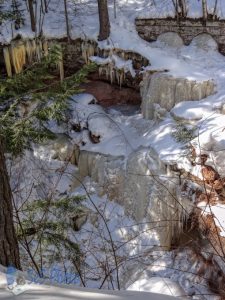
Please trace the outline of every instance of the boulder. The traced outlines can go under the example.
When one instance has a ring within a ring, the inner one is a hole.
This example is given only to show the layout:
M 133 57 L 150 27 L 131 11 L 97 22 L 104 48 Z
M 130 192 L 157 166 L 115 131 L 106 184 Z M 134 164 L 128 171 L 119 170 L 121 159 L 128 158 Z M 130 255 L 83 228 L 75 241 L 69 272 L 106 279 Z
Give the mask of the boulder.
M 214 93 L 214 82 L 211 80 L 201 81 L 189 80 L 185 78 L 177 78 L 167 74 L 158 72 L 153 74 L 146 73 L 142 83 L 141 89 L 142 105 L 142 110 L 143 116 L 147 119 L 154 119 L 154 108 L 155 104 L 160 105 L 160 107 L 170 111 L 177 103 L 189 100 L 194 101 L 203 99 Z
M 183 40 L 182 39 L 177 33 L 173 32 L 166 32 L 168 33 L 163 33 L 157 38 L 157 42 L 158 41 L 165 44 L 167 46 L 175 48 L 179 48 L 183 46 L 184 44 Z

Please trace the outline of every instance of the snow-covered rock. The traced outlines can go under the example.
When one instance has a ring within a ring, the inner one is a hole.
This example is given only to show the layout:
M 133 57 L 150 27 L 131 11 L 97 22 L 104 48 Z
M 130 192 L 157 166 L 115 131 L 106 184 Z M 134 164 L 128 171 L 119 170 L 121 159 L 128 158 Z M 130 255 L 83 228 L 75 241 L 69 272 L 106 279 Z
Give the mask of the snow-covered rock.
M 160 35 L 157 40 L 158 41 L 165 44 L 167 46 L 175 48 L 179 48 L 183 46 L 184 44 L 183 40 L 182 39 L 177 33 L 173 32 L 168 32 Z
M 177 103 L 188 100 L 200 100 L 209 96 L 214 93 L 214 84 L 212 80 L 198 81 L 193 80 L 189 80 L 186 78 L 177 78 L 172 76 L 165 73 L 155 73 L 152 75 L 147 73 L 143 81 L 141 89 L 142 103 L 142 113 L 146 119 L 154 119 L 154 104 L 159 104 L 161 108 L 165 108 L 169 112 Z
M 201 120 L 203 117 L 203 108 L 199 106 L 200 107 L 195 107 L 194 105 L 190 105 L 190 101 L 184 101 L 186 102 L 178 103 L 171 111 L 171 116 L 177 121 L 183 121 L 189 123 L 190 123 Z
M 192 40 L 191 45 L 197 47 L 206 51 L 216 51 L 218 50 L 218 46 L 217 42 L 213 39 L 211 35 L 207 34 L 201 34 L 197 36 Z
M 79 147 L 73 144 L 70 138 L 70 137 L 65 134 L 57 134 L 56 138 L 39 145 L 36 145 L 36 148 L 40 156 L 47 156 L 44 158 L 49 160 L 49 161 L 53 159 L 57 159 L 60 161 L 68 161 L 72 163 L 73 164 L 77 164 L 77 162 L 79 155 Z

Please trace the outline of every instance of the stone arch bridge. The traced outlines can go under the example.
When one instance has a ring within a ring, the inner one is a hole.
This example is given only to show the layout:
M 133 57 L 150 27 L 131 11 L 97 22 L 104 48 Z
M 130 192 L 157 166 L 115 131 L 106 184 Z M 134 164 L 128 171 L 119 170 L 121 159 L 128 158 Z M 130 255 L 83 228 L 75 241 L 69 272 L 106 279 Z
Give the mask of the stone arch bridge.
M 194 19 L 178 20 L 170 18 L 158 19 L 152 19 L 136 18 L 135 22 L 138 33 L 144 40 L 151 41 L 156 41 L 159 35 L 169 32 L 173 32 L 178 34 L 182 38 L 185 45 L 189 45 L 193 39 L 195 37 L 201 34 L 207 34 L 211 35 L 213 39 L 217 42 L 219 51 L 225 56 L 225 20 L 208 21 L 204 22 L 200 19 Z

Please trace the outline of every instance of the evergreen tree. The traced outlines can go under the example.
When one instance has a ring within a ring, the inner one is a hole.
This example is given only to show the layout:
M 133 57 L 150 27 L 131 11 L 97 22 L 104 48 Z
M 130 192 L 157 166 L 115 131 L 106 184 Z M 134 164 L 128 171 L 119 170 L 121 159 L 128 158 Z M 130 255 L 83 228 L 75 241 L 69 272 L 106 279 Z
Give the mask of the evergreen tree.
M 6 266 L 12 265 L 18 269 L 21 269 L 20 262 L 19 253 L 19 249 L 14 227 L 13 222 L 13 217 L 12 196 L 5 162 L 5 158 L 3 148 L 2 138 L 0 136 L 0 264 Z
M 19 29 L 24 23 L 23 11 L 21 8 L 21 4 L 18 4 L 16 0 L 13 0 L 12 2 L 11 9 L 8 10 L 4 9 L 4 0 L 0 0 L 0 26 L 4 21 L 9 20 L 13 22 L 14 22 L 15 29 Z
M 61 82 L 55 67 L 62 58 L 61 47 L 56 46 L 49 50 L 49 55 L 43 58 L 41 62 L 34 65 L 23 72 L 5 80 L 0 80 L 0 97 L 4 111 L 0 113 L 0 264 L 7 266 L 11 264 L 20 269 L 19 253 L 17 240 L 13 224 L 13 214 L 12 195 L 8 177 L 3 149 L 15 155 L 22 154 L 24 149 L 30 146 L 31 142 L 40 142 L 49 138 L 54 138 L 54 135 L 44 126 L 48 120 L 65 121 L 68 97 L 78 92 L 80 83 L 85 80 L 88 73 L 95 68 L 95 65 L 84 66 L 79 72 L 62 81 Z M 27 100 L 37 102 L 36 109 L 23 116 L 19 115 L 18 108 L 21 102 Z

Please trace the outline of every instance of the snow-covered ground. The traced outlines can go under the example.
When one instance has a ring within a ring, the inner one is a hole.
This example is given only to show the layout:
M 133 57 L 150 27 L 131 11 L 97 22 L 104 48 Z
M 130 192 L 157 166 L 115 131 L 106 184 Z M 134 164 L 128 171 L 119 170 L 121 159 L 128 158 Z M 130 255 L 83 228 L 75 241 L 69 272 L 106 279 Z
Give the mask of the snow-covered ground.
M 152 18 L 174 16 L 174 6 L 172 0 L 140 0 L 136 1 L 132 0 L 124 0 L 116 1 L 116 20 L 114 17 L 113 0 L 108 0 L 111 24 L 116 23 L 121 27 L 131 30 L 134 25 L 134 19 L 137 17 Z M 75 38 L 79 36 L 83 38 L 88 37 L 97 37 L 98 33 L 97 1 L 91 0 L 82 0 L 76 1 L 72 0 L 68 0 L 68 8 L 71 36 Z M 64 3 L 60 0 L 50 0 L 48 7 L 48 12 L 45 16 L 41 16 L 41 23 L 43 23 L 43 34 L 47 37 L 62 37 L 66 35 L 66 29 L 64 11 Z M 0 27 L 0 42 L 7 43 L 18 34 L 20 34 L 25 37 L 33 37 L 34 35 L 30 29 L 29 15 L 25 12 L 25 25 L 19 30 L 13 30 L 10 22 L 3 23 Z M 202 17 L 202 8 L 201 1 L 195 0 L 187 0 L 188 16 L 191 17 Z M 225 19 L 225 6 L 223 0 L 218 0 L 216 13 L 221 19 Z M 208 0 L 208 12 L 213 13 L 216 0 Z M 20 2 L 20 9 L 26 11 L 27 9 L 24 0 Z M 3 8 L 6 10 L 10 10 L 11 2 L 5 2 Z M 40 7 L 39 1 L 37 4 L 37 17 L 39 18 Z M 37 30 L 40 31 L 40 25 L 39 23 Z M 120 34 L 122 36 L 121 31 Z
M 99 47 L 106 48 L 114 47 L 138 52 L 150 60 L 151 66 L 147 67 L 148 70 L 168 70 L 171 75 L 199 81 L 211 79 L 216 83 L 216 94 L 200 101 L 186 101 L 179 104 L 173 109 L 173 114 L 183 119 L 194 128 L 197 136 L 192 142 L 198 153 L 206 153 L 210 156 L 208 162 L 215 168 L 222 177 L 225 175 L 224 145 L 225 103 L 225 57 L 218 53 L 215 44 L 211 41 L 199 45 L 198 40 L 193 40 L 190 46 L 170 47 L 159 41 L 151 44 L 142 40 L 135 31 L 134 18 L 138 16 L 143 17 L 152 17 L 173 15 L 171 2 L 167 0 L 161 1 L 155 1 L 156 7 L 151 1 L 143 0 L 138 1 L 124 0 L 117 3 L 117 19 L 113 18 L 113 1 L 110 2 L 111 35 L 109 41 L 99 43 Z M 176 129 L 177 123 L 169 112 L 163 120 L 144 120 L 140 112 L 130 116 L 124 115 L 112 108 L 108 113 L 98 106 L 88 104 L 91 95 L 83 95 L 75 96 L 71 104 L 74 113 L 73 118 L 77 117 L 78 110 L 80 120 L 89 118 L 89 128 L 96 136 L 101 135 L 101 142 L 97 144 L 90 143 L 85 133 L 79 134 L 70 131 L 70 136 L 74 143 L 80 144 L 80 149 L 99 153 L 127 157 L 130 153 L 141 147 L 151 147 L 156 150 L 160 158 L 165 164 L 172 165 L 176 163 L 178 167 L 194 174 L 199 174 L 199 167 L 193 167 L 187 157 L 188 153 L 187 145 L 176 142 L 171 133 Z M 69 14 L 71 34 L 73 38 L 83 37 L 96 40 L 98 35 L 98 28 L 97 1 L 87 1 L 76 2 L 75 9 L 73 3 L 69 1 Z M 109 222 L 110 229 L 114 234 L 113 238 L 118 242 L 124 242 L 120 229 L 131 225 L 132 221 L 125 218 L 121 206 L 110 203 L 105 197 L 99 198 L 93 193 L 94 201 L 99 208 L 103 207 Z M 65 36 L 66 30 L 63 9 L 63 1 L 57 0 L 51 0 L 49 10 L 44 20 L 43 34 L 48 38 Z M 8 43 L 17 34 L 27 37 L 33 36 L 28 26 L 28 21 L 25 21 L 25 26 L 12 34 L 10 23 L 6 23 L 1 26 L 0 43 Z M 40 159 L 46 167 L 52 170 L 52 177 L 56 180 L 53 174 L 63 165 L 59 162 L 55 162 L 51 165 L 51 153 L 41 153 L 40 148 L 34 153 L 35 159 Z M 169 272 L 166 268 L 169 259 L 165 259 L 159 267 L 157 275 L 169 278 L 173 277 L 174 281 L 179 282 L 180 273 L 174 271 Z M 221 236 L 225 234 L 223 229 L 225 204 L 214 206 L 213 211 L 217 224 L 222 229 Z M 146 273 L 130 287 L 133 289 L 151 291 L 148 280 L 153 276 Z M 196 17 L 201 15 L 200 1 L 189 0 L 189 16 Z M 155 240 L 143 235 L 132 246 L 128 245 L 126 251 L 136 253 L 136 244 L 142 244 L 143 240 L 148 242 L 146 246 L 151 246 L 151 242 L 156 245 Z M 91 224 L 86 223 L 82 229 L 92 235 L 92 242 L 98 244 L 97 233 Z M 66 177 L 57 181 L 60 187 L 60 180 L 64 180 L 58 192 L 64 194 L 70 187 L 70 178 Z M 225 15 L 225 6 L 222 0 L 217 3 L 219 14 L 222 19 Z M 76 174 L 77 170 L 74 166 L 68 165 L 68 173 Z M 182 277 L 183 284 L 190 291 L 193 286 Z M 76 238 L 85 245 L 85 234 Z M 109 221 L 112 210 L 114 214 L 115 222 Z M 157 281 L 162 293 L 164 283 Z M 71 192 L 82 194 L 81 190 L 75 189 Z M 58 131 L 59 129 L 50 124 L 52 130 Z M 209 7 L 213 7 L 214 1 L 209 1 Z M 34 178 L 33 172 L 25 175 Z M 104 230 L 100 222 L 100 229 L 104 234 Z M 76 292 L 70 291 L 74 297 Z M 135 228 L 134 233 L 141 228 Z M 91 240 L 88 236 L 86 243 Z M 35 173 L 37 179 L 40 174 Z M 45 165 L 47 160 L 50 165 Z M 27 195 L 31 191 L 27 189 Z M 94 255 L 88 258 L 93 259 Z M 216 299 L 213 295 L 211 299 Z M 205 213 L 209 212 L 206 208 Z
M 141 292 L 129 291 L 108 291 L 98 290 L 83 288 L 74 287 L 63 285 L 49 285 L 45 284 L 41 285 L 30 283 L 25 283 L 11 290 L 7 288 L 7 283 L 5 271 L 0 265 L 1 270 L 0 275 L 0 299 L 9 300 L 13 299 L 24 300 L 33 299 L 42 300 L 53 300 L 51 299 L 60 300 L 65 299 L 88 300 L 92 299 L 94 300 L 98 300 L 102 299 L 107 300 L 124 300 L 128 299 L 141 300 L 170 300 L 175 299 L 175 297 L 163 295 L 163 288 L 161 288 L 162 294 Z M 160 293 L 160 287 L 154 289 Z M 182 296 L 181 299 L 185 299 Z M 171 291 L 173 290 L 172 286 Z M 169 289 L 170 287 L 166 287 Z M 23 274 L 20 275 L 23 276 Z

